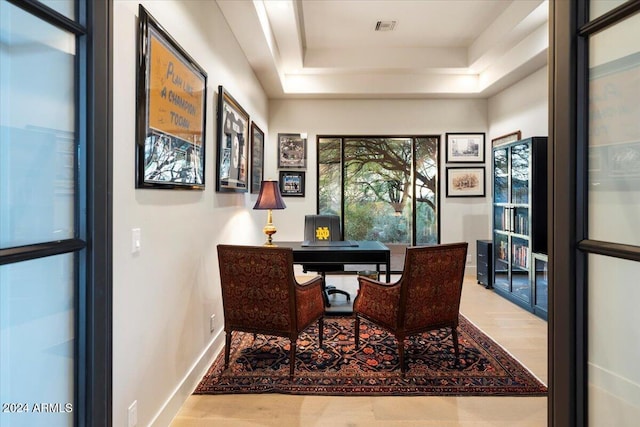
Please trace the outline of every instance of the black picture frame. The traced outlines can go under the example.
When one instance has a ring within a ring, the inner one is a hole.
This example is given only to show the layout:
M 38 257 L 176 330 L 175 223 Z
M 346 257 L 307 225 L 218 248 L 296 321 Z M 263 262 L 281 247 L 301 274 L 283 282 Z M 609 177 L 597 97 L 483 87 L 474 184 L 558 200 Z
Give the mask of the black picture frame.
M 446 167 L 446 197 L 486 197 L 486 185 L 485 166 L 479 167 Z
M 234 98 L 220 85 L 218 89 L 217 118 L 217 153 L 216 176 L 216 192 L 247 192 L 249 188 L 249 160 L 250 126 L 249 115 Z
M 251 185 L 250 192 L 255 194 L 260 192 L 261 183 L 264 178 L 264 132 L 252 121 L 251 128 Z
M 139 4 L 138 63 L 136 89 L 136 188 L 202 190 L 205 186 L 205 134 L 207 74 L 146 10 L 143 6 Z
M 284 197 L 305 197 L 305 172 L 301 171 L 279 171 L 279 180 L 281 195 Z
M 307 159 L 307 137 L 300 134 L 290 133 L 278 133 L 278 168 L 297 168 L 306 169 Z
M 485 133 L 469 133 L 453 132 L 451 133 L 446 133 L 445 144 L 446 144 L 445 157 L 446 163 L 485 163 Z

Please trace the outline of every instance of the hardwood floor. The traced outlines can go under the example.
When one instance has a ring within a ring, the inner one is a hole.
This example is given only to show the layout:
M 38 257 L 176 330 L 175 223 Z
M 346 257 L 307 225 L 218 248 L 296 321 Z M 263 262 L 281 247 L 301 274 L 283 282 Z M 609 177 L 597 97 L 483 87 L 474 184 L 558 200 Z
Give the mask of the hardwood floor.
M 274 394 L 252 395 L 190 396 L 172 422 L 171 427 L 236 426 L 269 426 L 288 427 L 325 426 L 329 427 L 352 426 L 392 427 L 425 426 L 451 427 L 455 426 L 538 427 L 547 425 L 547 397 L 404 397 L 294 396 Z M 461 312 L 487 334 L 499 343 L 543 381 L 547 384 L 547 323 L 476 283 L 475 277 L 465 277 L 461 305 Z M 355 293 L 357 285 L 355 276 L 328 276 L 328 283 Z

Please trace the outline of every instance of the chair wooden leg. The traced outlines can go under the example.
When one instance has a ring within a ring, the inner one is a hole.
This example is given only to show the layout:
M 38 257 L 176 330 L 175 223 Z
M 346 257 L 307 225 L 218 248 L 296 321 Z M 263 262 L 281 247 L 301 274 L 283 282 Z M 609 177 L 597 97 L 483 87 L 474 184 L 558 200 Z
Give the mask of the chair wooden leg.
M 225 366 L 224 364 L 225 371 L 228 367 L 230 355 L 231 339 L 231 331 L 227 331 L 225 335 Z
M 322 348 L 323 346 L 323 332 L 324 324 L 323 317 L 320 317 L 318 321 L 319 341 L 319 348 Z
M 452 326 L 452 337 L 454 348 L 455 355 L 456 361 L 456 365 L 459 361 L 459 347 L 457 330 L 457 326 Z
M 291 341 L 290 348 L 291 346 L 290 355 L 290 373 L 289 371 L 290 378 L 293 378 L 294 374 L 295 366 L 296 344 L 296 338 L 292 338 Z
M 355 348 L 358 349 L 359 347 L 359 338 L 360 334 L 359 331 L 360 323 L 360 319 L 356 313 L 355 318 L 355 329 L 354 333 L 355 337 Z

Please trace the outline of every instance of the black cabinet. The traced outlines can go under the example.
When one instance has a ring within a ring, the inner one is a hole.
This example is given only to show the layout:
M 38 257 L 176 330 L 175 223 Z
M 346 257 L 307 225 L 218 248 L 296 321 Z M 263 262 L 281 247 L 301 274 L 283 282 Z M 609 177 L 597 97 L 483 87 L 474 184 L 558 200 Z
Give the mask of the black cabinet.
M 492 260 L 493 256 L 492 247 L 492 240 L 477 240 L 477 246 L 476 250 L 477 256 L 477 283 L 484 285 L 486 289 L 493 289 L 493 265 Z
M 546 316 L 542 307 L 546 307 L 546 292 L 538 292 L 536 279 L 537 269 L 532 256 L 536 253 L 544 254 L 547 250 L 547 190 L 546 186 L 547 156 L 547 137 L 533 137 L 493 147 L 493 287 L 497 293 L 542 317 Z

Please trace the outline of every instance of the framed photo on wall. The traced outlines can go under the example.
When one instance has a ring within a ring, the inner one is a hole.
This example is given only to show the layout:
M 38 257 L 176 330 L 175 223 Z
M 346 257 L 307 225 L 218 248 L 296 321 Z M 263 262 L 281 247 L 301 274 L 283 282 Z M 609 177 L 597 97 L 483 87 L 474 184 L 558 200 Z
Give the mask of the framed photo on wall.
M 249 173 L 249 160 L 250 128 L 249 115 L 227 91 L 222 86 L 218 86 L 217 129 L 218 158 L 216 176 L 216 192 L 247 192 L 249 187 L 248 177 Z
M 446 163 L 485 163 L 485 133 L 446 133 Z
M 485 167 L 446 167 L 446 197 L 485 197 Z
M 259 192 L 264 175 L 264 132 L 252 121 L 251 128 L 251 187 L 250 192 L 253 193 L 260 193 Z
M 139 10 L 138 57 L 136 103 L 136 188 L 179 189 L 204 189 L 206 96 L 207 74 L 180 46 L 146 10 L 141 4 Z
M 299 171 L 280 171 L 279 175 L 280 189 L 282 196 L 290 196 L 305 197 L 305 172 Z
M 493 147 L 512 142 L 517 141 L 521 139 L 521 131 L 519 130 L 496 138 L 495 138 L 490 141 L 492 141 L 492 145 Z
M 306 168 L 307 152 L 307 139 L 300 134 L 286 133 L 278 133 L 278 168 Z

